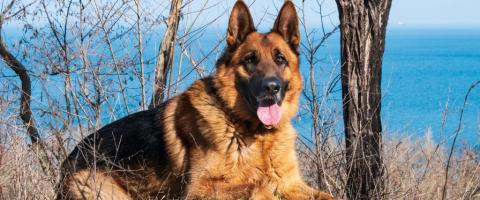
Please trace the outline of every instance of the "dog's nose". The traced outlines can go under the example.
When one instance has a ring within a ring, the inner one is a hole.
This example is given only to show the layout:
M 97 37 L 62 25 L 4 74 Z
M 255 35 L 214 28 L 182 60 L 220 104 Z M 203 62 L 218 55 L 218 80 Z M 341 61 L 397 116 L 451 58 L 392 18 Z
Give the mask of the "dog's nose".
M 281 83 L 279 79 L 275 77 L 270 77 L 262 80 L 262 87 L 264 92 L 266 92 L 271 95 L 277 94 L 279 92 L 281 85 Z

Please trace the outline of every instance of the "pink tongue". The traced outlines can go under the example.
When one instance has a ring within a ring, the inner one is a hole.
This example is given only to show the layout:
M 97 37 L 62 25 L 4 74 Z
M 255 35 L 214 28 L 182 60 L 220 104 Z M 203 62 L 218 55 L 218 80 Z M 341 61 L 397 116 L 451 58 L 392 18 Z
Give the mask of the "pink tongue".
M 278 105 L 279 104 L 274 104 L 270 106 L 262 106 L 258 107 L 257 111 L 257 115 L 261 122 L 265 125 L 269 126 L 277 124 L 280 121 L 281 117 L 282 114 L 281 109 Z

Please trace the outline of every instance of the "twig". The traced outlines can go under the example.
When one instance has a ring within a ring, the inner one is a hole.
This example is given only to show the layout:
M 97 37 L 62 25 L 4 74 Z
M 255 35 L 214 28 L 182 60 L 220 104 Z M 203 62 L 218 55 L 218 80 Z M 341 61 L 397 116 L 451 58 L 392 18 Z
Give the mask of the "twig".
M 454 139 L 452 145 L 450 149 L 449 155 L 447 160 L 447 164 L 445 174 L 445 179 L 443 187 L 442 196 L 442 200 L 444 200 L 446 198 L 446 194 L 448 183 L 448 175 L 449 173 L 450 163 L 453 153 L 455 147 L 456 141 L 460 132 L 462 125 L 462 123 L 464 111 L 466 107 L 467 101 L 470 94 L 476 86 L 480 84 L 480 81 L 477 81 L 470 85 L 470 86 L 464 98 L 464 100 L 462 108 L 461 108 L 459 121 L 456 131 L 455 129 L 455 134 Z

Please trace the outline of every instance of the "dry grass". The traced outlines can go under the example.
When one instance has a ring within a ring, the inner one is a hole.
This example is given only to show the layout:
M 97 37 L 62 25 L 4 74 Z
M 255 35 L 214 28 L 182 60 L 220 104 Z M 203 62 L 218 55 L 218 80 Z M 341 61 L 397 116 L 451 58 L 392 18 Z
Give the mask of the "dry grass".
M 410 138 L 390 140 L 385 145 L 386 151 L 385 158 L 387 182 L 387 197 L 394 199 L 442 199 L 443 186 L 445 181 L 446 165 L 448 158 L 449 145 L 434 144 L 430 132 L 427 132 L 424 137 L 416 138 Z M 458 148 L 454 157 L 452 158 L 448 181 L 448 187 L 446 199 L 480 199 L 480 164 L 478 158 L 478 152 L 476 152 L 468 146 Z
M 450 146 L 446 144 L 438 144 L 434 142 L 431 136 L 431 132 L 427 132 L 422 136 L 400 138 L 387 135 L 384 142 L 384 174 L 386 179 L 385 188 L 383 195 L 384 199 L 442 199 L 443 188 L 445 177 L 446 163 L 448 159 L 448 151 Z M 323 163 L 317 158 L 316 160 L 308 150 L 301 148 L 301 159 L 304 173 L 311 184 L 318 185 L 324 190 L 332 192 L 338 197 L 345 198 L 344 188 L 346 180 L 345 164 L 345 159 L 343 155 L 343 146 L 338 144 L 343 142 L 329 137 L 329 141 L 324 143 L 326 151 L 324 151 L 322 156 L 325 161 Z M 464 147 L 457 148 L 451 162 L 446 199 L 480 199 L 480 163 L 478 150 L 476 151 L 465 145 Z M 319 170 L 315 167 L 319 163 L 324 167 Z M 320 179 L 316 178 L 320 175 Z
M 2 192 L 1 199 L 53 199 L 54 193 L 54 185 L 51 181 L 56 179 L 56 177 L 47 177 L 43 172 L 34 153 L 25 143 L 26 139 L 14 135 L 8 137 L 3 144 L 2 161 L 0 167 L 0 185 Z
M 446 151 L 450 146 L 435 144 L 431 138 L 431 134 L 427 133 L 424 137 L 406 138 L 400 138 L 387 137 L 384 144 L 385 150 L 384 156 L 385 162 L 386 190 L 384 194 L 385 199 L 441 199 L 444 180 L 446 162 L 448 155 Z M 20 128 L 8 127 L 2 124 L 0 176 L 1 199 L 53 199 L 55 182 L 59 177 L 47 177 L 40 167 L 35 154 L 26 143 L 27 139 L 19 136 L 24 131 Z M 304 173 L 311 184 L 321 185 L 322 190 L 330 191 L 340 198 L 345 198 L 343 191 L 345 179 L 344 161 L 342 145 L 337 145 L 343 141 L 332 138 L 325 143 L 322 158 L 314 157 L 304 147 L 300 154 Z M 480 163 L 478 159 L 479 154 L 465 145 L 457 150 L 453 159 L 449 177 L 447 199 L 480 199 Z M 57 144 L 52 139 L 49 143 L 51 150 Z M 58 173 L 58 166 L 53 169 L 56 176 Z M 53 163 L 58 165 L 59 161 L 52 158 Z M 315 167 L 319 164 L 319 168 Z

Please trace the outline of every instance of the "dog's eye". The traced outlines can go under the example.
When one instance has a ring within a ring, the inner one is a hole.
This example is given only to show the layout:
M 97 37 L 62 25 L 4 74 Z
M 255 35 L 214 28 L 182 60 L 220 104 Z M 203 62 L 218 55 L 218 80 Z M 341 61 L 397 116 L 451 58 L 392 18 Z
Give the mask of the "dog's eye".
M 286 64 L 287 62 L 286 58 L 285 57 L 285 56 L 280 53 L 277 53 L 275 57 L 275 62 L 280 65 L 281 64 Z
M 249 54 L 243 59 L 243 63 L 246 64 L 254 64 L 257 60 L 257 59 L 254 53 L 250 53 L 252 54 Z

